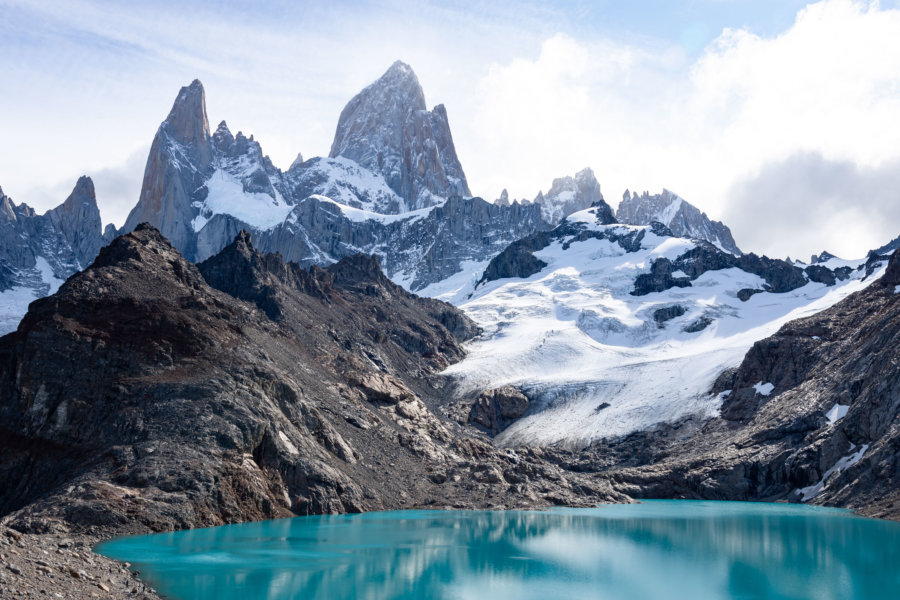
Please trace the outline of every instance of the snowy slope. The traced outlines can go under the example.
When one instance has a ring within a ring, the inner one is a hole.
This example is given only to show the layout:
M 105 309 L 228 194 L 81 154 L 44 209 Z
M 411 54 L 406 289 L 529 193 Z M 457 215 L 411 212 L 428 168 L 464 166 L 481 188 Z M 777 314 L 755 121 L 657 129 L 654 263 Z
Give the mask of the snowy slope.
M 652 262 L 661 257 L 673 259 L 696 246 L 696 241 L 653 234 L 648 227 L 596 224 L 590 210 L 571 215 L 569 222 L 581 222 L 580 229 L 614 237 L 642 235 L 639 250 L 631 252 L 610 239 L 579 239 L 569 234 L 533 254 L 548 265 L 528 278 L 491 281 L 469 294 L 449 294 L 486 332 L 470 346 L 467 358 L 447 370 L 467 392 L 513 384 L 522 388 L 533 402 L 532 413 L 516 422 L 498 436 L 499 444 L 559 444 L 580 448 L 595 439 L 618 436 L 693 415 L 703 418 L 715 415 L 723 398 L 707 393 L 718 375 L 725 369 L 738 365 L 752 343 L 773 333 L 788 320 L 819 311 L 871 282 L 875 277 L 862 281 L 865 272 L 855 270 L 849 279 L 834 286 L 811 282 L 787 293 L 758 292 L 745 301 L 738 299 L 737 290 L 764 288 L 763 278 L 736 268 L 708 271 L 693 280 L 690 287 L 677 287 L 640 296 L 631 295 L 637 275 L 647 273 Z M 666 320 L 654 319 L 656 310 L 677 307 L 668 314 L 683 313 Z
M 48 261 L 42 256 L 36 256 L 35 261 L 35 268 L 19 270 L 16 274 L 20 284 L 0 292 L 0 335 L 4 335 L 16 329 L 23 316 L 27 311 L 29 304 L 37 299 L 56 292 L 64 280 L 55 276 L 52 268 Z

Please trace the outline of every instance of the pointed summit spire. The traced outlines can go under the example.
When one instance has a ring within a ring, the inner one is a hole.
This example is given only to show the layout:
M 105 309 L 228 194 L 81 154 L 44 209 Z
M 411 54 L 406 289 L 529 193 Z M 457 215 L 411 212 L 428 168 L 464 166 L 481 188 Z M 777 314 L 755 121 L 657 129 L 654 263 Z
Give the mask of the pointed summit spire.
M 102 222 L 96 199 L 94 184 L 91 178 L 83 175 L 77 181 L 71 193 L 62 204 L 47 213 L 52 223 L 57 227 L 72 249 L 81 266 L 85 267 L 92 261 L 99 251 L 102 241 Z
M 440 104 L 430 113 L 426 107 L 424 93 L 418 79 L 410 66 L 397 60 L 379 79 L 365 88 L 348 103 L 341 114 L 329 156 L 347 158 L 374 172 L 381 174 L 388 185 L 402 200 L 400 211 L 422 208 L 440 203 L 445 197 L 470 195 L 465 176 L 456 154 L 445 109 Z
M 96 206 L 96 197 L 94 185 L 92 179 L 86 175 L 82 175 L 78 179 L 71 193 L 63 204 L 75 208 L 77 203 L 86 203 Z
M 172 108 L 163 125 L 170 136 L 179 143 L 196 149 L 198 159 L 202 162 L 208 162 L 211 156 L 210 137 L 210 130 L 205 103 L 205 91 L 201 82 L 197 78 L 189 85 L 181 88 Z
M 168 240 L 186 256 L 193 257 L 194 232 L 191 224 L 196 214 L 196 209 L 192 207 L 192 194 L 202 186 L 211 172 L 214 152 L 205 103 L 205 92 L 200 80 L 195 80 L 189 85 L 181 88 L 168 115 L 159 128 L 151 146 L 145 169 L 140 198 L 137 204 L 130 213 L 123 227 L 123 232 L 133 231 L 141 222 L 149 222 L 159 229 Z

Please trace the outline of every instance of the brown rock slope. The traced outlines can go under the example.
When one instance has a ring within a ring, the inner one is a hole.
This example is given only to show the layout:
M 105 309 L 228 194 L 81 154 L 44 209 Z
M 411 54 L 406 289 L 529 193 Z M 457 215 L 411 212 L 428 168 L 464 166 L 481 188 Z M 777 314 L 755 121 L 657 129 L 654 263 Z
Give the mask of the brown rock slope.
M 254 250 L 245 234 L 218 255 L 197 266 L 188 262 L 152 227 L 143 225 L 104 248 L 92 266 L 65 283 L 57 294 L 34 302 L 17 331 L 0 339 L 0 514 L 6 524 L 20 531 L 78 531 L 96 534 L 195 527 L 297 514 L 359 511 L 420 506 L 484 507 L 590 503 L 602 500 L 627 500 L 601 479 L 564 470 L 559 456 L 538 450 L 504 451 L 432 410 L 446 394 L 438 371 L 463 357 L 460 341 L 476 332 L 472 322 L 450 305 L 413 296 L 384 278 L 375 258 L 354 256 L 325 269 L 305 270 Z
M 785 324 L 775 336 L 756 342 L 736 371 L 723 374 L 714 391 L 731 390 L 722 407 L 722 416 L 698 428 L 688 423 L 624 439 L 598 453 L 582 467 L 614 473 L 620 490 L 642 497 L 696 497 L 713 499 L 802 501 L 853 508 L 864 514 L 900 520 L 900 251 L 893 254 L 883 278 L 821 313 Z M 833 422 L 826 416 L 837 405 L 848 407 L 845 416 Z M 774 384 L 769 396 L 759 393 L 756 384 Z

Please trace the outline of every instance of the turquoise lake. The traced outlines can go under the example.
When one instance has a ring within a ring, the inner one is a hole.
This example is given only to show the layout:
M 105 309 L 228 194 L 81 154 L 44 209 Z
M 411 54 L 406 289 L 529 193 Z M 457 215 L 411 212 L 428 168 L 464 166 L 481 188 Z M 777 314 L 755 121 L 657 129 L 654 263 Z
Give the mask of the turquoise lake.
M 302 517 L 171 533 L 115 539 L 97 546 L 96 552 L 127 562 L 164 596 L 181 600 L 393 598 L 503 599 L 596 598 L 617 600 L 680 599 L 701 600 L 714 599 L 867 600 L 900 598 L 900 524 L 858 517 L 846 511 L 797 505 L 690 501 L 649 501 L 639 504 L 542 511 L 401 511 L 353 515 Z

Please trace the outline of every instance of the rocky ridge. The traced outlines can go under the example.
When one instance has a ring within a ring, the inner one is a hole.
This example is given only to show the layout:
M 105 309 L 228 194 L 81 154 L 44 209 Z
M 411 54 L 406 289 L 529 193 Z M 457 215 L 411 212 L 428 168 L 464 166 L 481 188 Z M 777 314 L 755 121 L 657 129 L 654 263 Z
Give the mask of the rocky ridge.
M 632 295 L 644 295 L 677 287 L 690 287 L 693 281 L 708 271 L 735 268 L 758 275 L 766 282 L 763 289 L 739 290 L 743 300 L 760 291 L 780 293 L 803 287 L 809 280 L 834 285 L 837 280 L 845 280 L 851 271 L 849 267 L 833 269 L 820 265 L 812 265 L 802 268 L 784 260 L 758 256 L 752 253 L 735 255 L 703 240 L 698 240 L 694 246 L 673 259 L 664 257 L 654 259 L 648 272 L 636 278 Z M 639 251 L 644 233 L 648 231 L 660 236 L 681 237 L 658 221 L 652 221 L 646 229 L 622 229 L 601 227 L 618 223 L 603 200 L 588 211 L 592 216 L 592 224 L 581 221 L 564 221 L 552 230 L 538 232 L 520 239 L 508 246 L 490 261 L 479 284 L 510 277 L 525 278 L 548 266 L 533 254 L 547 247 L 554 241 L 567 239 L 569 244 L 588 239 L 607 239 L 630 252 Z
M 582 505 L 605 500 L 628 501 L 601 480 L 565 470 L 565 453 L 537 449 L 499 450 L 460 419 L 449 419 L 447 381 L 436 373 L 462 356 L 460 341 L 476 332 L 469 320 L 450 305 L 415 297 L 385 278 L 374 257 L 354 256 L 329 267 L 305 270 L 254 250 L 247 235 L 241 235 L 220 254 L 197 266 L 187 261 L 153 228 L 145 224 L 103 249 L 91 267 L 69 279 L 57 293 L 34 303 L 17 331 L 0 339 L 0 438 L 3 523 L 19 532 L 116 532 L 160 531 L 298 514 L 360 511 L 420 506 L 479 507 Z
M 705 214 L 676 194 L 664 189 L 661 194 L 651 195 L 646 191 L 639 195 L 626 190 L 616 212 L 616 217 L 619 222 L 636 225 L 648 225 L 654 221 L 660 222 L 671 230 L 678 237 L 704 240 L 727 252 L 738 256 L 742 254 L 735 242 L 729 228 L 721 222 L 709 219 Z
M 485 261 L 519 237 L 549 227 L 539 206 L 495 206 L 471 196 L 456 154 L 443 107 L 425 111 L 424 94 L 411 68 L 400 62 L 350 101 L 341 116 L 330 158 L 297 159 L 286 173 L 275 167 L 253 136 L 233 135 L 224 121 L 211 134 L 206 114 L 205 93 L 199 80 L 182 89 L 157 133 L 147 163 L 141 197 L 122 230 L 127 233 L 143 220 L 156 226 L 189 260 L 202 261 L 220 251 L 242 228 L 252 232 L 259 247 L 306 266 L 329 264 L 358 252 L 377 254 L 388 276 L 417 291 L 460 271 L 466 261 Z
M 738 368 L 723 374 L 712 391 L 725 395 L 721 416 L 703 424 L 687 422 L 597 445 L 593 464 L 600 471 L 614 472 L 620 490 L 637 497 L 681 497 L 732 500 L 792 501 L 846 507 L 870 516 L 900 520 L 900 373 L 897 369 L 900 325 L 900 252 L 895 251 L 881 280 L 820 313 L 788 323 L 773 336 L 755 343 Z
M 14 329 L 30 301 L 53 292 L 66 278 L 88 265 L 96 256 L 101 246 L 114 237 L 114 229 L 109 228 L 104 232 L 92 180 L 82 175 L 78 180 L 72 192 L 61 205 L 40 215 L 25 203 L 17 205 L 0 190 L 0 293 L 10 292 L 8 301 L 14 310 L 0 312 L 0 334 Z

